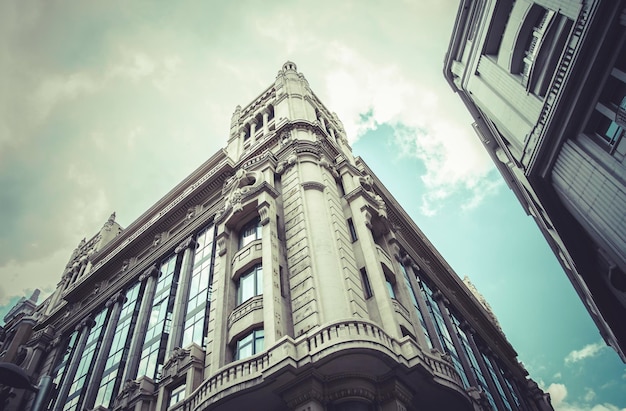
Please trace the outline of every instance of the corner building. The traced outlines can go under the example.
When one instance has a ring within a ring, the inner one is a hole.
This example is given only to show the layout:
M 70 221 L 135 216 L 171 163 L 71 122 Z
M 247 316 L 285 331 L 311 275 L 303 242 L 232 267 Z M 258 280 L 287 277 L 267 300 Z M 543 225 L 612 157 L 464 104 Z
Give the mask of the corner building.
M 626 182 L 626 7 L 625 0 L 461 0 L 445 63 L 444 74 L 475 119 L 474 128 L 488 153 L 528 214 L 532 215 L 607 344 L 626 362 Z
M 331 411 L 381 410 L 551 410 L 549 399 L 528 376 L 490 312 L 461 281 L 362 160 L 352 155 L 340 120 L 320 102 L 294 64 L 287 61 L 269 87 L 248 106 L 235 108 L 227 147 L 214 155 L 131 225 L 123 230 L 112 215 L 97 236 L 81 243 L 72 256 L 55 293 L 38 308 L 38 321 L 29 344 L 41 348 L 41 359 L 29 371 L 35 380 L 49 374 L 55 383 L 46 402 L 51 411 L 118 410 L 200 411 L 213 410 Z M 30 404 L 27 394 L 14 409 Z

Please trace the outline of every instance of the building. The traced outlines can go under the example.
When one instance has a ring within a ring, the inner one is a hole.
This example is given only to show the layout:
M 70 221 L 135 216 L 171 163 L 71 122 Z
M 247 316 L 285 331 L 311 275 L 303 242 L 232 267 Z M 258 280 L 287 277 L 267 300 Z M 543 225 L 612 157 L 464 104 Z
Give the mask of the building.
M 463 0 L 460 4 L 445 62 L 444 73 L 452 88 L 461 98 L 474 118 L 474 129 L 502 175 L 528 214 L 533 216 L 606 342 L 626 361 L 626 232 L 626 137 L 626 52 L 624 40 L 626 35 L 626 2 L 622 0 Z
M 38 307 L 34 333 L 28 344 L 38 359 L 28 370 L 34 381 L 48 375 L 54 384 L 47 401 L 50 410 L 293 410 L 552 410 L 549 399 L 528 376 L 490 312 L 461 281 L 363 161 L 353 156 L 340 120 L 321 103 L 293 62 L 286 62 L 274 82 L 250 104 L 234 111 L 227 147 L 214 155 L 124 230 L 111 217 L 94 237 L 82 241 L 73 253 L 54 294 Z M 24 395 L 12 409 L 28 408 L 33 396 Z

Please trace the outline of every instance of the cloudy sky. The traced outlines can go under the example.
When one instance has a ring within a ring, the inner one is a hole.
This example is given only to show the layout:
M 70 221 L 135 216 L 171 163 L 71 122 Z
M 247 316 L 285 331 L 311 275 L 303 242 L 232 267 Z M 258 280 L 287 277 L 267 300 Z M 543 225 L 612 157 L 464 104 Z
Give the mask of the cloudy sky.
M 125 227 L 226 142 L 231 114 L 237 104 L 245 105 L 271 84 L 285 60 L 294 60 L 320 99 L 343 120 L 355 153 L 363 157 L 461 276 L 469 276 L 490 303 L 530 375 L 552 394 L 553 404 L 558 411 L 613 411 L 626 409 L 626 369 L 613 351 L 606 347 L 530 217 L 526 216 L 491 164 L 470 127 L 471 119 L 442 76 L 442 65 L 458 3 L 450 0 L 276 2 L 272 1 L 204 2 L 103 2 L 7 0 L 0 2 L 0 271 L 0 315 L 20 297 L 39 287 L 46 295 L 53 290 L 73 249 L 83 237 L 92 236 L 115 210 L 120 224 Z

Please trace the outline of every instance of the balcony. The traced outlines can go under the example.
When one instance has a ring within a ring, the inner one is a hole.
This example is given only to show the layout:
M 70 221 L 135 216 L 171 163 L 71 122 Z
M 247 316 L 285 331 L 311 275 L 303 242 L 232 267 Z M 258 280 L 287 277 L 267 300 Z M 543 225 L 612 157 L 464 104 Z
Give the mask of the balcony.
M 415 399 L 424 410 L 447 409 L 472 410 L 471 402 L 464 391 L 459 377 L 451 364 L 434 354 L 422 351 L 416 343 L 407 337 L 397 341 L 376 325 L 367 321 L 346 320 L 334 323 L 313 331 L 294 340 L 290 337 L 284 337 L 266 351 L 256 356 L 229 364 L 205 381 L 187 398 L 173 407 L 174 411 L 188 411 L 240 409 L 245 406 L 253 406 L 257 410 L 286 409 L 276 393 L 300 375 L 315 369 L 316 375 L 327 376 L 353 372 L 377 378 L 396 373 L 420 393 L 420 398 Z

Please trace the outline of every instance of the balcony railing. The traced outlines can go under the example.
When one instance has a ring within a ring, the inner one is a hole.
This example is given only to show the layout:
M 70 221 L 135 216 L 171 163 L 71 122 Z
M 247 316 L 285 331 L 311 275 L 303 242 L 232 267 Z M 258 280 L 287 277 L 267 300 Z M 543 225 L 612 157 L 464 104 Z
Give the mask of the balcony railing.
M 297 368 L 313 361 L 318 362 L 340 350 L 363 349 L 373 350 L 386 355 L 410 368 L 420 365 L 431 373 L 436 380 L 443 381 L 463 392 L 460 378 L 453 366 L 448 362 L 435 355 L 422 351 L 418 345 L 408 338 L 399 341 L 390 336 L 380 327 L 367 321 L 348 320 L 331 324 L 294 340 L 289 337 L 284 337 L 268 350 L 262 354 L 229 364 L 203 383 L 192 395 L 172 408 L 173 411 L 193 411 L 207 409 L 210 405 L 232 393 L 239 391 L 244 387 L 249 388 L 262 382 L 264 372 L 270 368 L 272 373 L 279 371 L 284 366 L 291 365 Z

